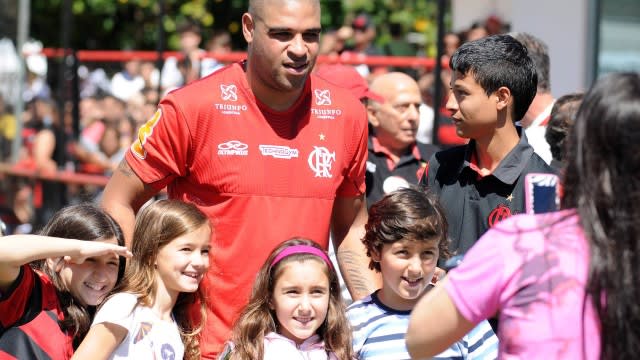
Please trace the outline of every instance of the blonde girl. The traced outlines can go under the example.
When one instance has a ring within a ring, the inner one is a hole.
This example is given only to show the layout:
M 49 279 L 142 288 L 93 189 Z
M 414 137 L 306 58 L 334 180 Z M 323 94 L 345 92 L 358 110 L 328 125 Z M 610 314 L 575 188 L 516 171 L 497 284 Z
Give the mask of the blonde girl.
M 76 352 L 74 359 L 119 359 L 124 358 L 147 359 L 199 359 L 197 336 L 201 328 L 200 323 L 194 325 L 186 310 L 186 304 L 196 301 L 204 302 L 198 286 L 209 266 L 209 243 L 212 230 L 207 216 L 193 205 L 174 200 L 160 200 L 147 207 L 137 216 L 132 243 L 132 258 L 127 268 L 122 282 L 99 310 L 87 336 Z

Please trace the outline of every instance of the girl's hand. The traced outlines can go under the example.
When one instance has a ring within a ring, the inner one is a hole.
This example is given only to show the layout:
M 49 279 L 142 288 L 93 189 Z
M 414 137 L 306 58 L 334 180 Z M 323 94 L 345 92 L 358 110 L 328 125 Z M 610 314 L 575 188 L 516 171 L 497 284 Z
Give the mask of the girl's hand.
M 81 245 L 78 254 L 64 256 L 64 261 L 79 264 L 83 263 L 87 258 L 102 256 L 112 254 L 116 256 L 122 256 L 126 258 L 131 258 L 132 254 L 126 247 L 99 241 L 81 241 Z

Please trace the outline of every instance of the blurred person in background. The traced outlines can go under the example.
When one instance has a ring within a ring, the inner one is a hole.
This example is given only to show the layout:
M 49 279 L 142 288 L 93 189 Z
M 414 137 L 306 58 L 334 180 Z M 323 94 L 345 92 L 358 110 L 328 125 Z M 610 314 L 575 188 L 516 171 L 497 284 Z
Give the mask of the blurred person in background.
M 143 61 L 140 66 L 140 75 L 144 81 L 144 87 L 139 91 L 142 92 L 146 89 L 157 89 L 160 73 L 160 72 L 152 61 Z
M 406 39 L 406 32 L 403 28 L 402 24 L 397 22 L 393 22 L 389 24 L 389 33 L 391 38 L 383 47 L 383 54 L 389 56 L 413 57 L 417 55 L 417 48 Z M 405 73 L 415 79 L 418 77 L 418 71 L 414 68 L 404 66 L 400 67 L 391 67 L 390 71 Z
M 428 160 L 436 151 L 441 150 L 437 146 L 418 142 L 416 137 L 420 119 L 419 109 L 422 102 L 419 87 L 415 80 L 405 73 L 393 72 L 377 76 L 371 83 L 370 90 L 379 96 L 369 100 L 367 106 L 368 120 L 371 126 L 369 136 L 366 181 L 367 203 L 369 207 L 386 195 L 397 189 L 407 187 L 411 184 L 417 184 L 426 168 Z
M 68 145 L 64 140 L 70 136 L 65 132 L 63 120 L 54 101 L 50 99 L 36 98 L 27 105 L 23 117 L 24 124 L 22 134 L 23 154 L 16 166 L 34 170 L 44 175 L 53 175 L 58 169 L 62 169 L 64 165 L 60 160 L 69 158 Z M 63 183 L 43 180 L 34 182 L 32 186 L 32 204 L 34 209 L 33 218 L 28 220 L 33 226 L 33 231 L 39 230 L 57 210 L 67 204 L 66 187 Z
M 141 74 L 141 62 L 137 59 L 132 59 L 126 61 L 122 70 L 113 75 L 111 82 L 111 93 L 119 99 L 126 102 L 133 96 L 140 93 L 140 91 L 145 87 L 145 81 Z
M 470 27 L 465 33 L 463 42 L 469 42 L 477 40 L 485 37 L 489 35 L 489 34 L 486 28 L 483 24 L 479 22 L 474 22 Z
M 553 159 L 550 164 L 559 174 L 563 170 L 567 151 L 566 147 L 567 137 L 571 130 L 575 121 L 575 117 L 584 96 L 581 92 L 564 95 L 557 99 L 552 108 L 549 122 L 546 129 L 545 138 L 549 144 Z
M 377 55 L 382 55 L 382 51 L 376 47 L 374 43 L 377 32 L 376 27 L 369 14 L 361 13 L 355 17 L 351 23 L 351 26 L 353 30 L 353 38 L 351 46 L 348 47 L 347 51 L 358 56 Z M 355 66 L 357 71 L 366 79 L 372 74 L 374 69 L 365 64 L 360 64 Z
M 444 55 L 444 60 L 448 61 L 453 54 L 461 44 L 461 38 L 459 34 L 452 32 L 446 32 L 443 39 L 444 47 L 444 52 L 443 57 Z
M 197 22 L 192 20 L 188 20 L 178 25 L 177 31 L 179 35 L 180 52 L 182 53 L 182 59 L 172 57 L 166 58 L 161 74 L 162 87 L 165 92 L 178 87 L 182 86 L 200 78 L 201 76 L 201 58 L 205 53 L 204 49 L 200 48 L 200 44 L 202 40 L 201 29 Z
M 12 145 L 14 139 L 15 139 L 17 128 L 16 120 L 11 107 L 7 105 L 1 93 L 0 94 L 0 161 L 7 161 L 11 155 Z
M 520 120 L 520 124 L 525 130 L 529 143 L 534 149 L 538 155 L 543 158 L 547 164 L 551 164 L 552 156 L 549 144 L 545 138 L 545 134 L 550 115 L 551 110 L 554 104 L 555 100 L 551 93 L 550 74 L 550 59 L 547 45 L 540 39 L 528 33 L 520 32 L 513 32 L 509 34 L 521 43 L 527 48 L 529 54 L 535 65 L 538 78 L 537 92 L 525 116 Z
M 22 51 L 26 65 L 26 80 L 23 92 L 23 101 L 26 103 L 38 98 L 43 99 L 51 99 L 51 91 L 46 79 L 48 68 L 47 60 L 42 51 L 43 47 L 41 41 L 31 40 L 23 44 Z
M 320 44 L 319 55 L 323 56 L 322 55 L 330 57 L 333 60 L 338 60 L 339 56 L 345 51 L 346 44 L 353 35 L 353 29 L 348 26 L 343 26 L 339 28 L 340 29 L 323 32 Z
M 229 54 L 232 50 L 231 34 L 226 30 L 218 29 L 213 31 L 211 38 L 207 42 L 206 51 L 211 54 L 215 55 L 224 54 Z M 201 76 L 204 77 L 224 67 L 228 63 L 209 57 L 207 57 L 201 60 Z

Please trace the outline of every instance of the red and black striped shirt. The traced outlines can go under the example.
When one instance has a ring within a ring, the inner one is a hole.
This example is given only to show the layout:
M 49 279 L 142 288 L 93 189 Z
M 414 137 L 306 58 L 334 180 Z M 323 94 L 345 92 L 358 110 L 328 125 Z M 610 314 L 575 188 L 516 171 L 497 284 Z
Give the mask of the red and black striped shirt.
M 58 322 L 63 319 L 63 313 L 57 296 L 57 292 L 50 278 L 44 274 L 34 271 L 29 265 L 23 265 L 18 277 L 12 286 L 6 293 L 0 294 L 0 360 L 9 359 L 69 359 L 73 353 L 72 336 L 62 331 Z

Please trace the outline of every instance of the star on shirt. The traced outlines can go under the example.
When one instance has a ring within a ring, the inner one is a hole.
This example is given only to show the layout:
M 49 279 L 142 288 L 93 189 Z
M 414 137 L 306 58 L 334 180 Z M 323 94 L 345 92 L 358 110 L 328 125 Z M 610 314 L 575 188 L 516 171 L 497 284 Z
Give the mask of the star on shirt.
M 323 141 L 327 138 L 326 137 L 323 133 L 320 133 L 319 136 L 320 140 Z
M 513 201 L 513 194 L 511 194 L 505 199 L 510 202 Z

